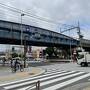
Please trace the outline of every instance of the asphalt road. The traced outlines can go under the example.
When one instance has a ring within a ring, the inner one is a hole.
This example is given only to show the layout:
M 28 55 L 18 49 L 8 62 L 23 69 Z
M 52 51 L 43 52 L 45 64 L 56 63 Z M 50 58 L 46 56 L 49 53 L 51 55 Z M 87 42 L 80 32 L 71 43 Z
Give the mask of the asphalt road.
M 63 63 L 59 62 L 55 63 L 39 62 L 31 62 L 28 64 L 35 67 L 39 67 L 45 69 L 46 71 L 45 73 L 39 76 L 33 77 L 34 78 L 29 78 L 27 82 L 26 80 L 24 81 L 19 84 L 17 83 L 13 85 L 8 85 L 10 86 L 6 85 L 5 88 L 7 90 L 7 89 L 10 90 L 24 90 L 29 87 L 27 86 L 31 84 L 30 83 L 35 81 L 40 80 L 41 84 L 40 82 L 41 90 L 83 90 L 83 88 L 89 85 L 90 87 L 90 81 L 89 83 L 90 79 L 89 81 L 90 77 L 90 66 L 88 67 L 82 67 L 80 66 L 76 63 L 70 62 L 72 63 Z M 34 87 L 29 90 L 35 90 L 35 87 Z
M 76 63 L 70 62 L 71 63 L 67 63 L 55 62 L 57 63 L 52 63 L 46 66 L 47 65 L 43 66 L 37 66 L 45 69 L 47 70 L 54 69 L 56 69 L 68 71 L 78 71 L 88 73 L 90 73 L 90 65 L 87 67 L 82 67 Z M 82 79 L 77 81 L 78 82 L 73 83 L 62 88 L 64 90 L 83 90 L 81 89 L 87 86 L 90 86 L 90 76 L 87 77 Z M 60 90 L 61 90 L 61 89 L 60 88 Z

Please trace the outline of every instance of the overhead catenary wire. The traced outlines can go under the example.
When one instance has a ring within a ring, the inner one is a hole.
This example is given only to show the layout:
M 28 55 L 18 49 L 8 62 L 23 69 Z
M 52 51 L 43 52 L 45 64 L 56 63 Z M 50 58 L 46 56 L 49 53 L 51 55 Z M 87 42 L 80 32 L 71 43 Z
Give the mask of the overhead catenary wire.
M 26 16 L 29 16 L 30 18 L 42 20 L 41 21 L 44 21 L 49 23 L 53 23 L 53 24 L 61 24 L 65 26 L 68 26 L 70 30 L 70 26 L 71 28 L 74 28 L 75 26 L 64 24 L 58 22 L 56 22 L 52 20 L 49 20 L 44 18 L 42 18 L 36 15 L 33 15 L 30 12 L 27 12 L 23 10 L 21 10 L 11 6 L 5 5 L 6 4 L 0 3 L 0 6 L 2 6 L 4 8 L 13 12 L 18 13 L 18 16 L 19 16 L 19 14 L 24 13 Z M 15 16 L 15 15 L 12 15 Z M 8 14 L 10 14 L 8 13 Z M 19 17 L 18 17 L 19 18 Z M 34 21 L 33 21 L 34 22 Z M 35 23 L 36 23 L 36 22 Z M 62 31 L 63 32 L 63 31 Z
M 32 14 L 30 11 L 28 12 L 24 10 L 19 9 L 15 7 L 11 6 L 1 3 L 0 2 L 0 6 L 4 8 L 13 12 L 18 13 L 18 16 L 22 14 L 22 13 L 26 15 L 24 16 L 27 16 L 36 20 L 38 20 L 48 23 L 58 25 L 64 26 L 64 29 L 66 27 L 71 28 L 78 27 L 76 26 L 64 24 L 58 21 L 53 20 L 45 18 Z M 33 22 L 35 21 L 33 20 L 32 20 Z M 37 23 L 36 21 L 35 23 Z M 39 21 L 38 23 L 40 23 Z M 31 20 L 31 19 L 30 18 L 30 20 Z
M 0 6 L 2 6 L 2 7 L 17 13 L 23 13 L 28 16 L 34 18 L 36 18 L 37 19 L 48 23 L 59 24 L 67 26 L 72 26 L 74 25 L 70 25 L 64 24 L 60 22 L 53 20 L 45 18 L 35 15 L 34 15 L 29 12 L 27 12 L 23 10 L 17 9 L 19 8 L 14 7 L 1 3 L 0 2 Z
M 7 13 L 7 17 L 5 18 L 4 16 L 2 19 L 2 15 L 4 14 L 0 13 L 0 19 L 2 20 L 6 19 L 9 20 L 7 19 L 8 17 L 12 19 L 13 17 L 14 19 L 13 20 L 15 19 L 16 20 L 15 18 L 18 18 L 18 22 L 19 20 L 20 22 L 19 18 L 20 19 L 19 15 L 16 15 L 12 13 Z M 26 18 L 23 18 L 24 23 L 25 22 L 29 20 L 29 22 L 33 23 L 31 24 L 37 23 L 38 24 L 40 22 L 36 22 L 32 19 L 30 18 L 32 17 L 27 17 L 31 19 L 30 20 Z M 0 10 L 2 10 L 1 8 Z

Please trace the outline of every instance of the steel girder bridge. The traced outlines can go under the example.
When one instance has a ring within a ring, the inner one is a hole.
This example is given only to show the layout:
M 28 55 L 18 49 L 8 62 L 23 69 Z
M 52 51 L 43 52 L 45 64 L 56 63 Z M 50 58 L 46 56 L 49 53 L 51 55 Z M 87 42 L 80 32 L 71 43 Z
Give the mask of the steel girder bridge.
M 52 31 L 45 29 L 44 29 L 37 27 L 29 25 L 22 24 L 22 26 L 22 28 L 20 23 L 18 23 L 7 21 L 0 20 L 0 44 L 9 44 L 20 45 L 21 43 L 21 31 L 23 32 L 22 36 L 23 46 L 24 44 L 26 45 L 41 46 L 52 46 L 61 47 L 59 46 L 65 47 L 69 47 L 71 45 L 73 47 L 75 47 L 79 45 L 79 41 L 75 39 L 70 37 L 63 34 L 62 34 Z

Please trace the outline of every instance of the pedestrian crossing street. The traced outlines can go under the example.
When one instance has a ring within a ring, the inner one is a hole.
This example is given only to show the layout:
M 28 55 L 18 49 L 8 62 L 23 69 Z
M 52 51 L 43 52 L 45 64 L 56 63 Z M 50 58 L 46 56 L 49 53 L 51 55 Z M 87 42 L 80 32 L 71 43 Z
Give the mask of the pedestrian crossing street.
M 8 90 L 36 90 L 34 85 L 33 87 L 31 84 L 32 83 L 37 82 L 39 79 L 40 83 L 40 90 L 60 90 L 64 87 L 77 82 L 77 81 L 81 80 L 90 76 L 90 73 L 88 73 L 80 71 L 67 71 L 61 70 L 57 68 L 56 69 L 48 68 L 47 68 L 46 72 L 44 74 L 31 78 L 24 79 L 22 80 L 9 83 L 3 84 L 0 85 L 1 86 L 5 89 Z M 30 87 L 32 88 L 29 88 Z

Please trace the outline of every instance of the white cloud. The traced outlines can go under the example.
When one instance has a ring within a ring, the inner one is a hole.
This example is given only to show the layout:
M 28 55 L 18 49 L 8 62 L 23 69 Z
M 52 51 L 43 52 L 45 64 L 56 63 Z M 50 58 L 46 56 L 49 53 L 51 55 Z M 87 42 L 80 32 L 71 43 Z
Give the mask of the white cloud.
M 26 0 L 28 1 L 22 0 L 0 0 L 1 3 L 4 3 L 8 5 L 16 7 L 16 8 L 24 10 L 29 12 L 33 14 L 34 15 L 40 16 L 44 18 L 50 19 L 54 21 L 58 21 L 62 23 L 71 24 L 76 24 L 79 19 L 81 27 L 84 27 L 85 28 L 88 23 L 88 29 L 86 28 L 89 33 L 90 33 L 89 31 L 90 27 L 90 0 L 52 0 L 54 1 L 50 0 Z M 54 31 L 58 29 L 57 27 L 59 27 L 59 24 L 57 25 L 49 23 L 44 22 L 39 20 L 29 18 L 25 16 L 24 18 L 23 16 L 23 22 L 26 23 L 38 26 L 45 28 L 47 28 L 51 30 L 55 30 Z M 20 22 L 20 15 L 18 14 L 13 13 L 14 16 L 11 17 L 11 16 L 7 14 L 12 12 L 10 11 L 8 11 L 4 9 L 4 10 L 2 9 L 0 13 L 0 19 L 4 14 L 4 17 L 3 18 L 7 20 L 13 20 L 19 22 Z M 90 36 L 85 33 L 85 31 L 81 31 L 84 33 L 85 37 L 90 39 Z M 14 17 L 18 16 L 17 17 L 17 18 Z M 0 8 L 1 10 L 1 5 Z M 3 11 L 5 12 L 2 12 Z

